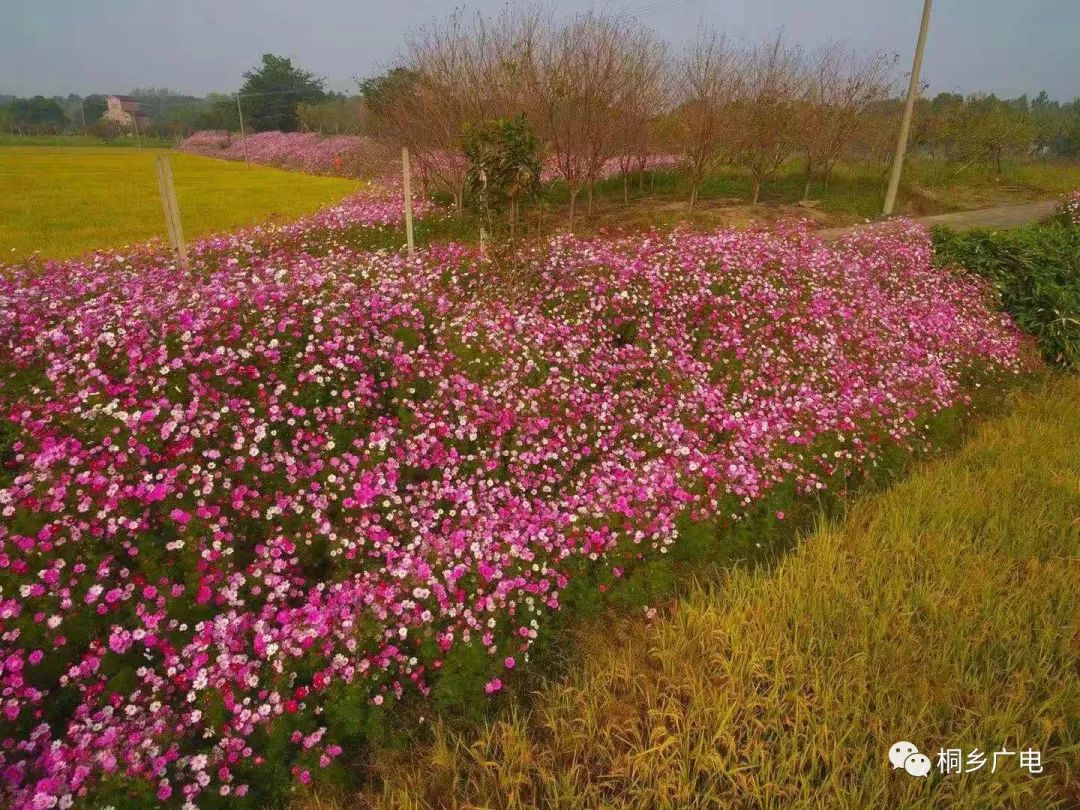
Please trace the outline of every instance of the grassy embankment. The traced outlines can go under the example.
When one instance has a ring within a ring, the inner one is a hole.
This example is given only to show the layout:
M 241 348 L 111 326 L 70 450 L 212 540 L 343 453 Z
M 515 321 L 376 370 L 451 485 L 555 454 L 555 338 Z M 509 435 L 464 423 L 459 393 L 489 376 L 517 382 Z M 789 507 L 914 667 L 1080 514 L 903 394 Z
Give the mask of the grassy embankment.
M 115 248 L 166 235 L 153 159 L 163 151 L 154 149 L 21 147 L 0 147 L 0 250 L 0 262 L 16 262 L 37 251 L 45 258 L 69 257 L 100 248 Z M 353 180 L 309 175 L 170 152 L 181 216 L 186 238 L 248 226 L 271 218 L 294 219 L 344 197 L 358 186 Z
M 816 202 L 812 209 L 798 205 L 805 183 L 800 164 L 794 161 L 763 188 L 761 205 L 750 206 L 751 179 L 740 167 L 727 167 L 705 181 L 700 204 L 692 212 L 686 208 L 690 190 L 684 172 L 647 172 L 641 184 L 636 173 L 627 178 L 624 201 L 624 178 L 616 177 L 597 184 L 592 214 L 587 211 L 587 192 L 579 194 L 573 231 L 584 236 L 601 232 L 633 232 L 654 228 L 665 230 L 685 223 L 697 230 L 765 224 L 796 218 L 811 218 L 823 226 L 843 226 L 879 216 L 881 208 L 879 174 L 862 165 L 840 165 L 826 188 L 816 181 L 810 195 Z M 910 217 L 1051 199 L 1080 186 L 1080 163 L 1054 162 L 1007 163 L 1001 176 L 987 167 L 914 159 L 908 163 L 897 212 Z M 524 205 L 517 232 L 519 236 L 543 238 L 568 226 L 568 192 L 558 181 L 545 188 L 537 200 Z M 481 222 L 467 211 L 461 217 L 445 216 L 417 224 L 416 244 L 445 240 L 477 242 Z M 340 234 L 358 247 L 400 247 L 405 237 L 395 229 L 377 233 Z M 449 196 L 440 199 L 449 207 Z
M 634 229 L 669 226 L 685 221 L 696 227 L 741 226 L 753 221 L 764 222 L 795 216 L 810 217 L 829 227 L 850 224 L 881 214 L 882 172 L 862 164 L 840 164 L 826 187 L 818 179 L 812 184 L 810 197 L 815 203 L 811 209 L 797 206 L 803 194 L 805 180 L 800 162 L 791 160 L 762 190 L 762 204 L 755 208 L 749 205 L 752 181 L 746 170 L 732 165 L 705 180 L 701 193 L 701 202 L 694 212 L 688 212 L 689 184 L 684 172 L 657 172 L 654 178 L 647 173 L 641 185 L 636 174 L 627 179 L 625 202 L 623 177 L 615 178 L 597 184 L 592 215 L 586 213 L 586 192 L 579 195 L 575 229 L 588 231 L 603 228 Z M 1006 163 L 1000 176 L 990 167 L 914 158 L 905 163 L 905 174 L 899 195 L 897 213 L 918 216 L 1028 202 L 1053 197 L 1080 187 L 1080 163 L 1040 161 Z M 557 184 L 543 196 L 545 215 L 565 223 L 568 195 L 564 186 Z
M 986 423 L 956 456 L 928 464 L 906 482 L 857 504 L 843 521 L 826 521 L 773 571 L 734 568 L 719 581 L 695 587 L 654 623 L 632 620 L 597 630 L 581 644 L 586 653 L 571 676 L 542 688 L 529 708 L 512 708 L 483 729 L 460 732 L 437 726 L 434 745 L 378 762 L 386 793 L 368 799 L 391 807 L 1052 807 L 1080 794 L 1080 679 L 1080 596 L 1080 378 L 1059 376 L 1016 398 L 1008 415 Z M 1020 768 L 1017 756 L 1004 758 L 998 769 L 917 779 L 889 769 L 886 751 L 897 740 L 909 740 L 935 760 L 939 748 L 1040 750 L 1045 773 L 1035 776 Z

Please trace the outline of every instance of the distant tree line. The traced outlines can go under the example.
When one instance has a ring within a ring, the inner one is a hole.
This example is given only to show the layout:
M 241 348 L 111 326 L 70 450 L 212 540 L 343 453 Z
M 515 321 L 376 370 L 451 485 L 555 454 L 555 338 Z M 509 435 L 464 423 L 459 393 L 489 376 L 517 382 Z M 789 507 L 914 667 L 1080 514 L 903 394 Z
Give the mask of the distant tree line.
M 1003 158 L 1034 151 L 1040 154 L 1073 157 L 1080 155 L 1080 98 L 1068 103 L 1052 101 L 1044 90 L 1031 102 L 1026 95 L 1012 99 L 1000 99 L 994 95 L 976 94 L 965 97 L 959 94 L 941 93 L 930 99 L 921 99 L 917 113 L 915 139 L 916 146 L 929 154 L 967 162 L 988 162 L 999 167 Z
M 325 90 L 325 80 L 293 65 L 290 59 L 266 53 L 258 66 L 244 73 L 239 93 L 242 101 L 245 129 L 252 131 L 308 129 L 328 133 L 359 133 L 362 127 L 362 101 L 358 94 L 351 97 Z M 20 98 L 0 95 L 0 131 L 17 134 L 58 134 L 89 133 L 111 139 L 122 129 L 102 119 L 108 94 L 71 95 L 65 96 Z M 181 138 L 197 130 L 212 129 L 239 130 L 240 125 L 235 93 L 211 93 L 202 97 L 179 93 L 164 87 L 136 87 L 123 94 L 135 98 L 148 117 L 143 134 L 150 137 Z

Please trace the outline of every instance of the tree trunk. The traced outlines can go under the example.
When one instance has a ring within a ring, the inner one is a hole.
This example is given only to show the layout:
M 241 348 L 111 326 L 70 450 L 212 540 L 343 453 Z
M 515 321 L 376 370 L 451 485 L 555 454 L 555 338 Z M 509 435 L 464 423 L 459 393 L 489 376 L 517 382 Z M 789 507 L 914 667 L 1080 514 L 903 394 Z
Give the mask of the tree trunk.
M 802 200 L 808 200 L 810 195 L 811 179 L 811 175 L 809 171 L 807 171 L 805 181 L 804 192 L 803 190 Z
M 593 211 L 594 181 L 590 181 L 588 186 L 587 207 L 587 214 L 591 215 Z
M 755 179 L 753 189 L 752 206 L 757 206 L 759 201 L 761 182 L 759 179 Z
M 570 189 L 570 196 L 569 221 L 569 228 L 572 233 L 574 226 L 574 219 L 576 202 L 576 198 L 580 189 Z
M 692 187 L 689 202 L 689 210 L 691 213 L 694 209 L 697 200 L 698 192 L 698 186 L 696 182 Z
M 624 184 L 623 182 L 624 200 L 624 205 L 628 205 L 629 201 L 628 196 L 628 174 L 624 172 L 623 176 Z
M 639 184 L 638 182 L 639 192 L 644 192 L 644 181 L 645 173 L 643 168 L 638 170 L 638 176 Z

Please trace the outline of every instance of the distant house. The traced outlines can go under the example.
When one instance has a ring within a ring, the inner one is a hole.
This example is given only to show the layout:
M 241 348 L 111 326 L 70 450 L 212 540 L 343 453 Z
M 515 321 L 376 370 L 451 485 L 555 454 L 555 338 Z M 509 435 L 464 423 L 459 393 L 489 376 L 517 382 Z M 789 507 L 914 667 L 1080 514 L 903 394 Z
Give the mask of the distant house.
M 139 103 L 135 98 L 124 95 L 113 95 L 106 98 L 107 107 L 102 117 L 103 120 L 114 122 L 126 128 L 133 128 L 137 122 L 140 128 L 149 123 L 149 116 L 139 109 Z

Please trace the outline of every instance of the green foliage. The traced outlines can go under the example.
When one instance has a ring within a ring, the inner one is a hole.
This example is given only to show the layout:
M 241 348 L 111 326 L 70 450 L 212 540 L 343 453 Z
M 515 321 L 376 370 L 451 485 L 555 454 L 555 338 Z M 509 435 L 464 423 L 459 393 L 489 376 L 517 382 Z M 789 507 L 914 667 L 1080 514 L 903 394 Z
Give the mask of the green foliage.
M 80 114 L 80 123 L 84 115 L 87 123 L 99 120 L 104 114 L 107 108 L 106 96 L 99 94 L 93 94 L 86 97 L 82 101 L 82 110 Z
M 929 115 L 930 126 L 925 139 L 932 148 L 938 148 L 953 159 L 966 162 L 980 162 L 992 164 L 1001 172 L 1003 158 L 1024 154 L 1036 138 L 1026 99 L 1006 101 L 991 95 L 975 94 L 965 100 L 958 95 L 942 93 L 931 101 Z
M 378 76 L 360 80 L 357 85 L 366 107 L 374 116 L 381 116 L 387 111 L 393 102 L 400 94 L 409 90 L 417 79 L 419 75 L 414 71 L 401 67 L 396 67 Z
M 539 153 L 540 143 L 522 113 L 512 117 L 493 120 L 466 126 L 463 136 L 463 150 L 470 163 L 468 185 L 470 203 L 491 227 L 495 222 L 495 211 L 500 208 L 504 209 L 512 229 L 516 226 L 520 201 L 534 195 L 538 188 L 541 165 Z
M 296 110 L 300 103 L 320 103 L 325 97 L 324 80 L 301 68 L 293 66 L 291 59 L 267 53 L 263 54 L 260 66 L 244 73 L 245 80 L 240 92 L 243 99 L 245 122 L 252 131 L 274 130 L 295 131 L 298 125 Z
M 223 128 L 202 125 L 209 108 L 217 97 L 213 94 L 203 98 L 175 92 L 166 87 L 135 87 L 127 94 L 139 100 L 140 110 L 149 116 L 149 124 L 141 126 L 145 132 L 176 137 L 183 137 L 198 129 Z M 233 107 L 232 118 L 236 118 L 235 103 L 231 97 L 226 97 Z M 89 112 L 86 121 L 90 122 Z
M 320 103 L 302 103 L 297 106 L 296 113 L 298 123 L 301 129 L 326 135 L 349 134 L 357 134 L 362 131 L 365 117 L 364 103 L 358 99 L 332 98 Z
M 223 130 L 231 132 L 239 132 L 239 116 L 235 97 L 231 95 L 211 93 L 206 100 L 206 106 L 195 120 L 196 129 Z
M 58 131 L 68 124 L 64 110 L 56 100 L 38 95 L 31 98 L 16 98 L 4 105 L 3 112 L 4 123 L 7 127 L 35 132 Z
M 1003 232 L 982 230 L 958 233 L 946 228 L 934 229 L 935 260 L 939 265 L 963 267 L 991 280 L 999 290 L 1003 308 L 1013 316 L 1020 327 L 1038 338 L 1044 358 L 1054 364 L 1080 369 L 1080 228 L 1058 221 Z
M 1074 157 L 1080 154 L 1080 97 L 1070 103 L 1063 103 L 1050 99 L 1044 90 L 1031 102 L 1030 111 L 1037 146 L 1056 155 Z

